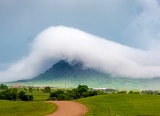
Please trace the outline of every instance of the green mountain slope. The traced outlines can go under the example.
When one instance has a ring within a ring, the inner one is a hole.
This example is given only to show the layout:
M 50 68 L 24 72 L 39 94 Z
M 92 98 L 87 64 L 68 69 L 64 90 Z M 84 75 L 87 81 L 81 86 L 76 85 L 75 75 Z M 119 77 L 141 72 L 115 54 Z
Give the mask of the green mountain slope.
M 123 89 L 160 89 L 160 78 L 146 79 L 137 79 L 122 77 L 116 77 L 109 74 L 105 74 L 92 69 L 88 69 L 84 68 L 82 63 L 78 62 L 74 61 L 76 62 L 69 63 L 66 61 L 62 60 L 60 61 L 52 66 L 52 67 L 42 74 L 32 79 L 27 80 L 23 80 L 15 82 L 13 83 L 20 83 L 26 86 L 28 85 L 37 86 L 44 86 L 63 87 L 61 88 L 68 87 L 77 87 L 77 85 L 82 84 L 88 85 L 89 87 L 98 88 L 104 88 Z

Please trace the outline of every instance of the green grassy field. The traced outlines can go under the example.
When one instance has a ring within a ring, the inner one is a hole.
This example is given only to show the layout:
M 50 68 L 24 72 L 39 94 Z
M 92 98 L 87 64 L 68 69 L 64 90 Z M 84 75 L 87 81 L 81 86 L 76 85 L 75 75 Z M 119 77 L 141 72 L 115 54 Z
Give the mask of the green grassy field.
M 0 100 L 0 116 L 43 116 L 47 114 L 49 114 L 55 110 L 56 108 L 56 106 L 50 103 L 47 103 L 43 101 L 34 101 L 30 102 L 16 101 L 10 101 Z
M 34 96 L 34 101 L 46 101 L 49 97 L 50 93 L 44 93 L 41 91 L 35 91 L 31 93 L 26 92 L 28 93 L 26 94 L 30 94 Z
M 52 113 L 56 108 L 56 105 L 46 102 L 44 101 L 49 97 L 49 93 L 43 93 L 41 90 L 39 91 L 34 90 L 32 93 L 27 92 L 27 94 L 30 94 L 34 96 L 34 100 L 32 101 L 27 102 L 23 101 L 14 101 L 0 100 L 0 116 L 44 116 L 44 115 Z M 22 90 L 24 89 L 20 89 L 18 90 Z
M 77 101 L 87 106 L 89 111 L 85 116 L 160 116 L 160 95 L 152 95 L 134 94 L 103 94 L 105 95 L 100 95 L 92 97 L 78 99 Z M 56 106 L 52 104 L 44 102 L 49 97 L 49 93 L 45 93 L 44 94 L 42 90 L 37 91 L 35 88 L 34 91 L 30 93 L 28 91 L 27 94 L 32 94 L 34 97 L 34 101 L 27 102 L 19 101 L 10 101 L 0 100 L 0 116 L 43 116 L 52 112 L 56 109 Z
M 84 116 L 160 116 L 160 96 L 158 95 L 137 95 L 131 94 L 133 95 L 127 94 L 107 94 L 105 95 L 101 95 L 92 97 L 84 98 L 77 100 L 79 102 L 87 106 L 89 110 L 89 112 Z

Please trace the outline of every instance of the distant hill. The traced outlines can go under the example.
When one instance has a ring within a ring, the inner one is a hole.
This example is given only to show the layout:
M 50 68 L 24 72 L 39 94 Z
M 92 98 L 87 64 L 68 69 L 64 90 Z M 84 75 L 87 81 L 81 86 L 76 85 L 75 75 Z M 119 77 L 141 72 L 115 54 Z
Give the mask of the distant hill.
M 28 85 L 39 86 L 45 86 L 62 87 L 62 88 L 67 87 L 75 87 L 80 84 L 84 84 L 94 88 L 104 88 L 123 89 L 160 89 L 160 78 L 146 79 L 135 79 L 123 77 L 116 77 L 109 74 L 105 74 L 92 69 L 87 69 L 83 67 L 83 63 L 75 61 L 74 61 L 71 63 L 66 62 L 68 61 L 62 60 L 55 64 L 49 69 L 47 71 L 32 79 L 24 80 L 20 80 L 13 83 L 20 83 L 26 86 Z

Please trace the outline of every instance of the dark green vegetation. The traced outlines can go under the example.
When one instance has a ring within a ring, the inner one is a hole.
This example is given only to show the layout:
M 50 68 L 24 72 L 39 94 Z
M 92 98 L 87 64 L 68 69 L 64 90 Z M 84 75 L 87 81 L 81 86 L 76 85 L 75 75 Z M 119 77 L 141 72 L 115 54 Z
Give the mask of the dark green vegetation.
M 27 95 L 24 91 L 20 91 L 20 93 L 17 88 L 10 88 L 8 89 L 7 87 L 7 89 L 0 91 L 0 99 L 5 100 L 11 100 L 16 101 L 17 100 L 28 101 L 32 101 L 34 99 L 33 96 L 34 95 Z
M 15 83 L 19 83 L 25 86 L 41 86 L 43 85 L 48 86 L 52 86 L 62 88 L 76 87 L 79 85 L 87 85 L 92 88 L 104 88 L 123 89 L 152 89 L 152 90 L 156 89 L 160 89 L 160 78 L 144 79 L 137 79 L 122 77 L 117 76 L 113 76 L 109 74 L 105 74 L 101 72 L 99 72 L 93 69 L 88 69 L 84 68 L 82 63 L 80 62 L 76 62 L 68 63 L 67 61 L 61 60 L 61 61 L 55 64 L 49 69 L 47 71 L 32 79 L 26 80 L 21 80 L 16 82 L 6 83 L 8 85 L 12 85 Z
M 85 116 L 160 116 L 160 97 L 159 95 L 155 95 L 137 94 L 106 94 L 104 95 L 100 95 L 92 97 L 78 99 L 77 101 L 87 106 L 89 110 L 89 114 L 88 112 Z
M 44 115 L 52 113 L 56 108 L 56 106 L 50 103 L 47 103 L 43 101 L 34 101 L 30 102 L 18 101 L 12 101 L 0 100 L 0 116 L 44 116 Z
M 0 90 L 5 90 L 9 88 L 5 85 L 4 84 L 0 84 Z
M 89 90 L 88 86 L 84 85 L 79 85 L 77 88 L 69 90 L 61 90 L 63 89 L 54 90 L 54 91 L 50 93 L 50 96 L 48 100 L 69 100 L 78 99 L 80 98 L 94 96 L 99 94 L 97 93 L 102 93 L 102 92 L 95 90 Z
M 26 93 L 24 91 L 20 91 L 18 94 L 19 99 L 23 101 L 33 101 L 34 97 L 33 99 L 33 95 L 26 95 Z
M 43 89 L 44 93 L 50 93 L 51 91 L 51 87 L 48 86 Z

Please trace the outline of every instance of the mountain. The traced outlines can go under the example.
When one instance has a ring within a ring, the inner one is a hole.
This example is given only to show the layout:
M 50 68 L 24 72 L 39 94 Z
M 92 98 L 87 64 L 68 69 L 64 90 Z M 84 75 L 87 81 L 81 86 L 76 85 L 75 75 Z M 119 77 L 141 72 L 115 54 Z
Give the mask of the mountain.
M 85 68 L 84 69 L 83 63 L 75 61 L 74 61 L 70 63 L 64 60 L 61 60 L 55 64 L 49 69 L 47 71 L 32 79 L 24 80 L 20 80 L 13 83 L 20 83 L 26 86 L 28 85 L 37 86 L 44 86 L 63 87 L 61 88 L 68 87 L 76 87 L 80 84 L 84 84 L 94 88 L 104 88 L 123 89 L 159 89 L 160 87 L 160 78 L 144 79 L 136 79 L 123 77 L 113 76 L 109 74 L 105 74 L 101 72 L 99 72 L 93 69 Z

